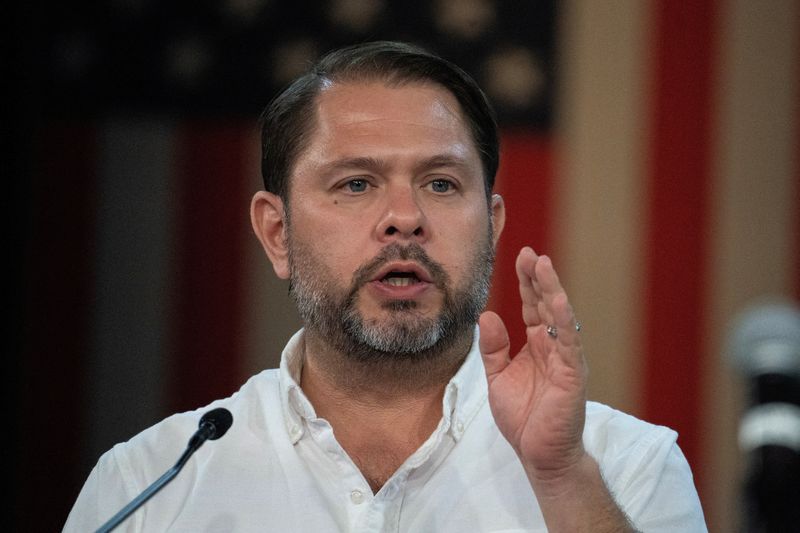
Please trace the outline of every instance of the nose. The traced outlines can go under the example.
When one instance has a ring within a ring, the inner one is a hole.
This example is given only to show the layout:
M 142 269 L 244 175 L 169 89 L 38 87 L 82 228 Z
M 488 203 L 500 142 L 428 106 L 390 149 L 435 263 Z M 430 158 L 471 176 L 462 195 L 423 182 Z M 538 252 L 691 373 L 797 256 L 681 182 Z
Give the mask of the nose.
M 389 187 L 382 215 L 376 229 L 378 239 L 383 242 L 388 242 L 398 240 L 412 240 L 416 242 L 423 242 L 427 237 L 427 221 L 423 210 L 419 203 L 413 186 Z

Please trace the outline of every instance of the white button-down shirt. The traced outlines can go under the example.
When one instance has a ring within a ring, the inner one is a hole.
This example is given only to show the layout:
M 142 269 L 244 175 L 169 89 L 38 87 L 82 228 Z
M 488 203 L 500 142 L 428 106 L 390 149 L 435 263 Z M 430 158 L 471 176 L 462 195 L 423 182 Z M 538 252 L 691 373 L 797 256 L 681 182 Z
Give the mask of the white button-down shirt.
M 302 330 L 291 339 L 284 351 L 279 369 L 267 370 L 251 378 L 235 395 L 197 411 L 173 415 L 105 453 L 90 474 L 66 523 L 64 532 L 92 532 L 175 464 L 198 425 L 199 417 L 209 408 L 224 406 L 233 413 L 233 425 L 226 435 L 199 448 L 176 478 L 121 524 L 120 531 L 173 532 L 437 532 L 546 531 L 539 506 L 516 454 L 498 431 L 488 407 L 486 381 L 477 343 L 444 391 L 442 420 L 427 441 L 403 464 L 376 494 L 335 438 L 330 423 L 318 417 L 298 384 L 302 362 Z M 650 532 L 701 532 L 707 530 L 689 467 L 677 444 L 674 430 L 652 425 L 600 404 L 588 402 L 584 436 L 585 448 L 599 463 L 610 492 L 639 529 Z

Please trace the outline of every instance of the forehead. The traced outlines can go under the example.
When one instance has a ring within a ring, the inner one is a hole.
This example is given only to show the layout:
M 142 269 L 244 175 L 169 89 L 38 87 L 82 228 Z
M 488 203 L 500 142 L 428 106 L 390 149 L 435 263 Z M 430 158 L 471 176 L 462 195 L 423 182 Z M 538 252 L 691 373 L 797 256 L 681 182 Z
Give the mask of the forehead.
M 351 82 L 329 82 L 321 89 L 316 101 L 317 118 L 321 120 L 355 120 L 363 116 L 372 118 L 403 119 L 414 117 L 421 119 L 428 117 L 450 124 L 465 125 L 460 104 L 452 93 L 438 84 L 425 82 L 387 83 L 380 81 Z
M 433 83 L 415 82 L 399 85 L 390 85 L 379 82 L 336 82 L 325 86 L 316 99 L 310 137 L 307 147 L 298 159 L 300 165 L 306 159 L 365 155 L 352 151 L 389 150 L 395 152 L 428 150 L 435 152 L 450 150 L 465 158 L 474 158 L 479 164 L 479 159 L 472 136 L 458 101 L 447 89 Z

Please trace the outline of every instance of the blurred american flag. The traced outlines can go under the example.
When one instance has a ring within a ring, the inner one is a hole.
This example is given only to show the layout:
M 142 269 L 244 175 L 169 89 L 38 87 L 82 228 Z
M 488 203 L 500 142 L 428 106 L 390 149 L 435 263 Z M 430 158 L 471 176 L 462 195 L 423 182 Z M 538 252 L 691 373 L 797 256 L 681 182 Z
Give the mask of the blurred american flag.
M 298 75 L 322 53 L 339 46 L 375 39 L 407 40 L 421 44 L 451 59 L 474 75 L 491 94 L 504 123 L 546 128 L 550 122 L 553 81 L 554 24 L 555 2 L 493 2 L 477 0 L 391 2 L 378 0 L 286 1 L 262 0 L 193 1 L 159 2 L 141 0 L 108 2 L 106 6 L 59 4 L 48 9 L 47 104 L 54 113 L 74 116 L 118 114 L 122 112 L 167 113 L 188 116 L 238 116 L 250 119 L 264 107 L 266 100 Z

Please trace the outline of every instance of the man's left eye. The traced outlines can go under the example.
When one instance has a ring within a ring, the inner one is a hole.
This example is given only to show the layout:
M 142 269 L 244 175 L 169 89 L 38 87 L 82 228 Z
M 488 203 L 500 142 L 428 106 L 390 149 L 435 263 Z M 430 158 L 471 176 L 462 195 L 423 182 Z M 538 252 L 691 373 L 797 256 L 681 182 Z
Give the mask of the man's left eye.
M 453 188 L 453 183 L 447 180 L 441 179 L 430 181 L 430 185 L 433 191 L 437 193 L 443 193 L 450 192 Z

